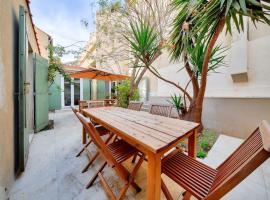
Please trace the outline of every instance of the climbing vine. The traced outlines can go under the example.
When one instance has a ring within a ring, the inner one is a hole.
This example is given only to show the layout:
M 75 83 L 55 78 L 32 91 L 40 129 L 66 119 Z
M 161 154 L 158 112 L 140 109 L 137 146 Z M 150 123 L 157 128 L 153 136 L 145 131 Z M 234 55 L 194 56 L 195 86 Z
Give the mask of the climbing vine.
M 64 55 L 65 51 L 64 47 L 58 46 L 49 45 L 48 47 L 49 51 L 49 59 L 48 76 L 48 81 L 49 85 L 52 85 L 54 82 L 55 78 L 57 74 L 58 73 L 64 77 L 65 78 L 69 80 L 71 80 L 70 76 L 64 71 L 63 65 L 61 61 L 61 57 Z

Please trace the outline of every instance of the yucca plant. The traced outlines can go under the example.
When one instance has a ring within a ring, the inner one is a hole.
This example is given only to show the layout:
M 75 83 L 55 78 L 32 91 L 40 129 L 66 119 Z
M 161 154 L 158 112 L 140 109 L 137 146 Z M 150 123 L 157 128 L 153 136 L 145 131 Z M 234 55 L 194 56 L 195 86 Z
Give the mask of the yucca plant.
M 185 101 L 184 103 L 183 97 L 179 94 L 180 95 L 173 94 L 175 95 L 171 95 L 171 100 L 170 98 L 169 103 L 171 103 L 176 110 L 179 118 L 182 119 L 184 114 L 185 114 L 186 110 Z
M 187 51 L 188 59 L 190 63 L 192 66 L 193 73 L 197 80 L 200 79 L 202 73 L 202 69 L 204 58 L 205 53 L 207 49 L 207 46 L 204 44 L 206 43 L 199 43 L 197 46 L 197 48 L 188 48 Z M 212 72 L 217 72 L 217 69 L 222 66 L 226 66 L 226 64 L 224 61 L 226 49 L 225 47 L 221 47 L 221 45 L 218 45 L 213 48 L 209 61 L 208 74 Z
M 147 69 L 148 69 L 152 66 L 151 65 L 161 53 L 162 44 L 161 46 L 159 43 L 159 38 L 157 33 L 154 27 L 150 25 L 147 21 L 141 20 L 139 20 L 135 21 L 131 21 L 130 24 L 130 30 L 127 32 L 130 34 L 125 34 L 124 36 L 129 43 L 131 50 L 131 52 L 134 57 L 136 61 L 136 64 L 132 67 L 137 68 L 139 68 L 136 73 L 134 69 L 131 81 L 131 86 L 129 96 L 129 100 L 131 96 L 132 97 L 138 86 L 140 81 L 145 73 Z
M 190 106 L 189 114 L 192 121 L 201 122 L 204 95 L 206 89 L 207 77 L 210 71 L 214 69 L 222 63 L 223 57 L 221 56 L 214 58 L 213 55 L 218 52 L 215 45 L 218 38 L 225 26 L 226 28 L 226 32 L 232 34 L 232 27 L 234 24 L 239 33 L 244 30 L 244 21 L 243 19 L 246 15 L 256 25 L 257 22 L 261 22 L 270 25 L 270 20 L 268 19 L 270 12 L 269 0 L 199 0 L 195 1 L 181 0 L 172 0 L 172 4 L 174 8 L 178 13 L 174 20 L 171 35 L 171 45 L 173 46 L 170 53 L 173 60 L 178 60 L 184 57 L 185 64 L 193 86 L 193 97 Z M 199 83 L 197 83 L 194 77 L 199 77 Z M 195 68 L 190 68 L 189 64 L 195 65 Z
M 129 36 L 125 35 L 124 36 L 129 42 L 130 43 L 131 51 L 134 57 L 137 58 L 143 63 L 148 66 L 151 65 L 151 62 L 154 58 L 159 49 L 158 46 L 158 35 L 154 28 L 148 23 L 141 20 L 140 21 L 134 22 L 130 22 L 130 32 L 131 34 Z

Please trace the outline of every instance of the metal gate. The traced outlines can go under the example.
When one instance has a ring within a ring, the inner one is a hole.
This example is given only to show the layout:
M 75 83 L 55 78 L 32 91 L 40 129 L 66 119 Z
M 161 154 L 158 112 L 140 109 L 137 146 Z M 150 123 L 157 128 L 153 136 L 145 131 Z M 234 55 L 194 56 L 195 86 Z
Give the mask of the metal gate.
M 35 132 L 37 132 L 43 129 L 48 125 L 49 120 L 48 111 L 49 113 L 48 90 L 48 78 L 47 80 L 48 74 L 48 60 L 36 54 L 34 56 L 35 82 L 35 128 Z

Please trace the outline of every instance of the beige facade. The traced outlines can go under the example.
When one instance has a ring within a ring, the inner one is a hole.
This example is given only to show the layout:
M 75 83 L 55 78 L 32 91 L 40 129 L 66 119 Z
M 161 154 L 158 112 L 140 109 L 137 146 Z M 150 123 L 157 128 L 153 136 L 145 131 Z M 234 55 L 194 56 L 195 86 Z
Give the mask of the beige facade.
M 129 74 L 129 62 L 127 58 L 130 56 L 125 44 L 122 42 L 127 41 L 122 37 L 122 32 L 118 32 L 117 30 L 121 30 L 121 24 L 123 19 L 119 13 L 115 12 L 100 11 L 96 15 L 96 28 L 95 32 L 91 35 L 89 40 L 84 50 L 80 56 L 78 60 L 78 66 L 85 68 L 90 67 L 94 67 L 118 74 Z M 97 99 L 99 90 L 98 82 L 95 80 L 91 80 L 91 95 L 92 99 Z M 110 90 L 112 84 L 107 82 L 105 85 L 106 90 Z
M 94 32 L 90 37 L 88 42 L 87 43 L 87 44 L 80 56 L 78 60 L 78 65 L 81 67 L 85 68 L 92 67 L 96 67 L 96 50 L 97 46 L 96 41 L 96 35 Z
M 246 21 L 246 33 L 239 34 L 234 31 L 232 36 L 224 34 L 220 36 L 219 41 L 222 45 L 229 48 L 227 52 L 226 61 L 227 67 L 222 67 L 218 69 L 218 73 L 213 73 L 209 75 L 208 79 L 203 112 L 203 120 L 205 127 L 213 129 L 219 132 L 243 138 L 247 137 L 256 127 L 259 121 L 265 119 L 270 121 L 270 78 L 269 80 L 270 69 L 269 65 L 270 61 L 270 27 L 264 24 L 258 24 L 256 29 L 251 21 Z M 179 83 L 187 83 L 188 77 L 185 71 L 177 72 L 184 63 L 170 63 L 168 56 L 165 52 L 154 64 L 162 76 Z M 149 80 L 150 94 L 150 101 L 147 103 L 162 101 L 175 93 L 180 93 L 177 89 L 148 73 L 146 76 Z
M 106 12 L 101 12 L 97 13 L 96 18 L 96 33 L 99 33 L 96 37 L 96 64 L 98 68 L 105 69 L 114 73 L 121 74 L 128 74 L 129 70 L 128 71 L 129 59 L 129 52 L 127 49 L 126 39 L 123 36 L 123 32 L 122 25 L 124 18 L 117 12 L 108 12 L 104 11 Z
M 19 53 L 18 49 L 19 19 L 19 5 L 22 5 L 28 11 L 26 15 L 26 20 L 28 43 L 28 60 L 27 64 L 28 66 L 32 65 L 30 60 L 34 53 L 39 53 L 39 47 L 35 36 L 34 29 L 29 13 L 27 2 L 26 0 L 0 0 L 0 28 L 1 32 L 0 37 L 0 105 L 0 156 L 0 199 L 5 199 L 5 196 L 9 189 L 15 177 L 14 138 L 14 99 L 14 91 L 16 86 L 14 85 L 15 79 L 15 71 L 18 70 L 18 63 Z M 33 83 L 32 68 L 27 67 L 27 80 L 30 84 L 30 91 L 33 87 Z M 32 112 L 33 108 L 29 108 L 30 112 Z M 29 96 L 25 98 L 31 98 Z M 30 124 L 30 121 L 26 122 Z
M 37 35 L 40 51 L 40 55 L 44 58 L 48 59 L 49 53 L 48 46 L 53 43 L 53 41 L 50 35 L 49 35 L 45 32 L 37 27 L 35 27 L 35 28 Z

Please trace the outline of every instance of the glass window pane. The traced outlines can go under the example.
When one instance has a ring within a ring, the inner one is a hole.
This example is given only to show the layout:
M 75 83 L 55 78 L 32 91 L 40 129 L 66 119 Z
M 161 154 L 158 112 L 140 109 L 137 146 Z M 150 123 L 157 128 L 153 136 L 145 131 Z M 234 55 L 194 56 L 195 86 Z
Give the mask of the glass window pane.
M 64 82 L 64 100 L 65 106 L 70 106 L 71 104 L 71 84 L 69 80 L 65 79 Z
M 80 97 L 80 79 L 78 78 L 74 78 L 74 105 L 79 105 Z

